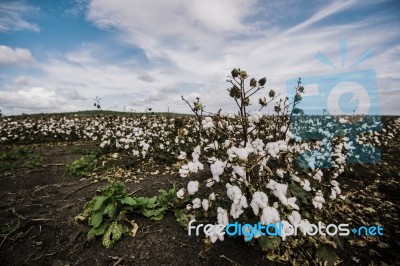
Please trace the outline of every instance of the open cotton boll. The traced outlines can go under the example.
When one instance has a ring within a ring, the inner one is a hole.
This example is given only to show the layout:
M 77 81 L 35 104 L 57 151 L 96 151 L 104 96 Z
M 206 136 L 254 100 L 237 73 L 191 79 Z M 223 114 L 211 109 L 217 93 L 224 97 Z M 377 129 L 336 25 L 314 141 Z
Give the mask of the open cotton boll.
M 308 192 L 311 191 L 310 183 L 309 180 L 305 179 L 303 180 L 305 181 L 301 181 L 300 184 L 301 185 L 303 185 L 303 189 Z
M 290 223 L 294 226 L 301 223 L 301 216 L 299 212 L 297 211 L 292 211 L 292 213 L 287 217 Z
M 209 236 L 211 242 L 214 243 L 219 239 L 220 241 L 224 241 L 224 235 L 217 232 L 217 228 L 219 229 L 216 224 L 211 226 L 213 227 L 210 227 Z M 222 226 L 220 225 L 218 225 L 218 226 Z
M 239 187 L 237 186 L 233 186 L 228 183 L 226 184 L 227 192 L 227 196 L 232 200 L 234 204 L 239 204 L 240 201 L 242 196 L 242 193 Z
M 332 191 L 333 189 L 337 195 L 338 193 L 340 196 L 341 192 L 341 189 L 339 187 L 339 183 L 337 181 L 333 180 L 331 182 L 332 187 Z
M 240 203 L 238 204 L 236 204 L 232 203 L 230 213 L 231 216 L 235 219 L 239 218 L 242 213 L 244 212 L 243 207 Z M 246 204 L 247 206 L 247 203 Z
M 313 204 L 315 208 L 322 209 L 323 203 L 325 203 L 325 201 L 323 197 L 322 191 L 320 190 L 319 189 L 316 193 L 316 196 L 313 198 L 312 203 Z
M 217 210 L 217 216 L 218 224 L 225 225 L 226 227 L 229 223 L 229 220 L 227 211 L 224 209 L 220 207 L 218 207 Z
M 185 177 L 187 177 L 190 171 L 189 172 L 189 168 L 188 165 L 183 165 L 179 171 L 180 176 L 184 178 Z
M 185 193 L 183 188 L 181 188 L 176 194 L 179 199 L 183 199 L 184 197 L 184 195 Z
M 239 187 L 230 185 L 228 182 L 226 186 L 227 188 L 227 194 L 228 196 L 233 202 L 231 206 L 231 210 L 230 213 L 233 218 L 236 219 L 244 212 L 243 208 L 247 208 L 248 206 L 246 197 L 243 195 Z
M 186 159 L 186 152 L 183 152 L 181 151 L 179 156 L 178 157 L 179 160 L 183 160 Z
M 210 165 L 210 169 L 212 173 L 213 177 L 214 180 L 218 182 L 220 181 L 220 180 L 219 176 L 223 174 L 225 167 L 227 162 L 224 162 L 220 160 L 216 160 L 213 164 Z
M 323 176 L 323 172 L 320 170 L 319 169 L 315 175 L 314 174 L 314 179 L 315 179 L 320 182 L 321 182 L 321 180 Z
M 206 187 L 212 187 L 213 186 L 215 182 L 212 178 L 210 178 L 205 181 L 206 183 Z M 220 182 L 219 181 L 219 177 L 218 180 L 215 181 Z
M 205 117 L 202 122 L 202 125 L 204 129 L 209 129 L 214 127 L 214 125 L 211 117 Z
M 268 206 L 262 210 L 262 214 L 260 218 L 260 221 L 262 225 L 267 225 L 273 223 L 275 224 L 276 223 L 280 221 L 280 219 L 279 214 L 277 210 L 278 209 Z
M 207 199 L 203 199 L 201 204 L 204 210 L 207 211 L 209 207 L 209 201 Z
M 295 203 L 297 199 L 296 197 L 292 197 L 287 199 L 287 204 L 293 208 L 293 209 L 298 210 L 299 210 L 299 206 Z
M 197 209 L 201 207 L 202 206 L 202 202 L 201 202 L 200 198 L 195 198 L 195 200 L 194 198 L 192 202 L 193 206 L 193 209 Z
M 232 175 L 235 176 L 236 176 L 236 174 L 243 178 L 246 178 L 246 173 L 245 169 L 241 166 L 235 165 L 234 167 L 233 165 L 233 170 Z
M 214 201 L 216 198 L 216 196 L 214 192 L 209 195 L 209 199 L 210 201 Z
M 291 180 L 296 181 L 294 182 L 300 183 L 300 178 L 293 174 L 290 174 L 290 176 Z
M 283 178 L 284 176 L 284 171 L 282 169 L 278 169 L 277 168 L 276 173 L 280 178 Z
M 287 205 L 287 201 L 286 194 L 288 186 L 289 185 L 285 184 L 277 183 L 277 182 L 273 180 L 269 180 L 271 181 L 267 184 L 267 188 L 271 189 L 272 190 L 274 195 L 280 200 L 283 205 Z
M 264 192 L 256 191 L 253 195 L 252 201 L 251 201 L 250 205 L 252 208 L 255 215 L 257 215 L 259 214 L 259 210 L 260 208 L 263 209 L 267 207 L 268 205 L 268 198 L 266 194 Z
M 249 153 L 249 149 L 247 148 L 241 148 L 233 147 L 231 148 L 232 150 L 237 156 L 240 160 L 247 160 Z
M 335 200 L 337 195 L 336 191 L 332 188 L 331 189 L 331 195 L 328 197 L 332 200 Z
M 187 186 L 187 190 L 190 195 L 194 195 L 198 190 L 199 182 L 197 181 L 190 181 Z

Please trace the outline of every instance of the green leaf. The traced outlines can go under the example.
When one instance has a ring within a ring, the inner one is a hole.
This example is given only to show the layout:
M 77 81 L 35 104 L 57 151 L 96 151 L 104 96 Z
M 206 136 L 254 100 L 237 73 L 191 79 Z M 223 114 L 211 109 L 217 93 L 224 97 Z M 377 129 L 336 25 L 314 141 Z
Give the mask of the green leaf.
M 308 202 L 307 198 L 307 194 L 305 190 L 300 186 L 295 183 L 291 183 L 289 186 L 289 192 L 298 199 L 300 199 L 301 202 L 305 204 L 309 203 Z
M 279 237 L 259 237 L 258 240 L 259 244 L 263 251 L 272 250 L 274 250 L 278 248 L 281 242 L 281 238 Z
M 108 218 L 114 219 L 116 215 L 117 209 L 117 207 L 115 203 L 114 202 L 110 202 L 112 203 L 109 203 L 106 207 L 103 212 L 103 214 L 106 214 L 110 217 Z
M 137 206 L 145 206 L 149 203 L 149 199 L 144 197 L 139 197 L 135 198 L 135 199 Z
M 278 255 L 272 252 L 271 252 L 266 255 L 267 259 L 271 261 L 275 261 L 278 257 Z
M 157 206 L 158 206 L 157 200 L 158 198 L 159 197 L 155 196 L 151 198 L 148 198 L 148 203 L 146 204 L 146 208 L 153 208 Z
M 94 200 L 95 200 L 93 207 L 93 211 L 98 211 L 102 206 L 104 202 L 105 201 L 110 197 L 108 196 L 96 196 Z
M 187 225 L 189 221 L 189 217 L 187 216 L 183 210 L 174 210 L 174 214 L 177 222 L 179 222 L 180 225 L 184 227 L 187 226 Z
M 334 247 L 330 244 L 324 244 L 320 246 L 317 249 L 316 253 L 319 260 L 324 262 L 325 261 L 327 262 L 328 266 L 333 265 L 336 259 L 336 251 Z
M 107 248 L 110 248 L 114 246 L 116 242 L 120 239 L 123 234 L 128 232 L 129 231 L 127 227 L 117 222 L 113 222 L 107 229 L 104 234 L 102 240 L 103 246 Z
M 134 207 L 138 205 L 136 200 L 134 198 L 127 196 L 129 197 L 126 197 L 120 200 L 120 201 L 122 204 L 126 204 Z
M 104 223 L 99 226 L 100 227 L 94 228 L 90 228 L 92 229 L 88 232 L 87 236 L 88 240 L 89 240 L 95 237 L 96 236 L 98 236 L 104 234 L 105 231 L 109 225 L 109 223 Z
M 103 212 L 97 211 L 99 212 L 93 212 L 91 218 L 90 225 L 94 227 L 95 228 L 96 228 L 101 224 L 102 220 Z
M 157 209 L 151 210 L 150 210 L 143 208 L 141 211 L 142 214 L 146 217 L 152 217 L 152 219 L 157 220 L 161 220 L 163 218 L 164 214 L 167 209 L 167 207 L 162 207 Z

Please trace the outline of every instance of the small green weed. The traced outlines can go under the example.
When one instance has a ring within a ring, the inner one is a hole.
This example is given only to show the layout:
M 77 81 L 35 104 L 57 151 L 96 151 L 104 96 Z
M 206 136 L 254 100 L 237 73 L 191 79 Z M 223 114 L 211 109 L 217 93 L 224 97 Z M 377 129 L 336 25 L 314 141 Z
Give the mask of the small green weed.
M 40 166 L 43 164 L 43 159 L 40 153 L 33 148 L 29 147 L 20 146 L 15 148 L 11 150 L 1 151 L 0 154 L 0 172 L 4 172 L 20 168 L 32 168 Z
M 159 196 L 149 197 L 132 197 L 128 195 L 124 183 L 119 181 L 115 181 L 99 189 L 97 194 L 91 201 L 86 204 L 82 213 L 75 217 L 75 221 L 83 221 L 88 220 L 89 224 L 91 228 L 87 235 L 89 240 L 97 236 L 102 236 L 102 242 L 104 247 L 109 248 L 113 247 L 118 240 L 124 235 L 135 235 L 138 226 L 133 221 L 129 221 L 125 215 L 136 212 L 154 220 L 161 220 L 168 210 L 172 210 L 178 206 L 181 206 L 184 202 L 180 200 L 176 197 L 176 191 L 175 186 L 168 191 L 161 189 L 159 191 Z M 175 215 L 180 222 L 188 219 L 184 213 L 175 210 Z
M 95 171 L 99 168 L 99 161 L 97 158 L 96 154 L 89 154 L 83 156 L 79 159 L 66 166 L 66 170 L 71 174 L 81 176 L 86 176 Z

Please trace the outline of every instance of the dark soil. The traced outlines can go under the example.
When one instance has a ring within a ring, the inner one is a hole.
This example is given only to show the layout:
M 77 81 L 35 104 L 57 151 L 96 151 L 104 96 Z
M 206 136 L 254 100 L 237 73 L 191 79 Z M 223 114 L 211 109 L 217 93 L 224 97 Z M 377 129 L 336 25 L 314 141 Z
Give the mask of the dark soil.
M 65 170 L 65 164 L 80 158 L 83 154 L 72 152 L 73 144 L 59 146 L 49 145 L 40 145 L 36 146 L 44 158 L 43 166 L 35 169 L 19 169 L 13 172 L 11 176 L 1 177 L 0 182 L 1 191 L 0 218 L 3 233 L 0 242 L 0 265 L 112 265 L 117 262 L 121 265 L 211 265 L 215 264 L 230 265 L 234 262 L 241 264 L 245 264 L 250 261 L 254 264 L 264 265 L 263 254 L 239 241 L 229 239 L 212 248 L 206 250 L 202 237 L 188 236 L 186 231 L 176 222 L 173 214 L 169 214 L 161 221 L 157 222 L 141 216 L 133 217 L 139 225 L 139 229 L 135 237 L 125 237 L 112 249 L 108 250 L 103 247 L 99 239 L 88 241 L 86 235 L 89 227 L 73 222 L 73 218 L 82 211 L 83 205 L 95 195 L 95 191 L 105 183 L 68 175 Z M 131 191 L 140 190 L 136 195 L 147 196 L 155 195 L 160 188 L 169 188 L 174 178 L 181 182 L 180 178 L 172 177 L 149 176 L 139 183 L 127 183 L 127 189 Z
M 240 239 L 227 238 L 223 241 L 206 248 L 202 237 L 188 236 L 186 231 L 176 222 L 172 214 L 168 214 L 163 220 L 156 222 L 138 215 L 134 218 L 140 228 L 135 237 L 125 237 L 113 248 L 108 250 L 103 247 L 100 239 L 87 240 L 86 235 L 89 227 L 74 222 L 73 218 L 82 211 L 84 204 L 94 196 L 97 189 L 106 182 L 96 182 L 91 178 L 83 178 L 69 175 L 65 169 L 65 165 L 81 157 L 83 153 L 78 151 L 93 149 L 94 145 L 90 143 L 70 143 L 57 145 L 53 144 L 32 145 L 43 155 L 43 165 L 32 169 L 16 169 L 4 176 L 0 176 L 0 223 L 1 227 L 0 248 L 0 265 L 181 265 L 273 265 L 260 250 L 253 246 L 247 245 Z M 385 229 L 385 235 L 380 238 L 360 238 L 350 242 L 345 240 L 339 254 L 343 265 L 368 264 L 372 265 L 399 264 L 399 236 L 399 161 L 400 147 L 398 143 L 383 152 L 383 162 L 378 165 L 355 166 L 354 171 L 340 177 L 340 182 L 351 204 L 348 208 L 343 208 L 330 216 L 331 220 L 340 222 L 351 218 L 354 224 L 373 224 L 378 221 Z M 137 191 L 136 196 L 152 196 L 161 188 L 169 188 L 171 180 L 183 184 L 183 180 L 176 176 L 147 176 L 140 183 L 130 182 L 126 184 L 129 191 Z M 369 207 L 374 208 L 369 213 L 364 209 Z

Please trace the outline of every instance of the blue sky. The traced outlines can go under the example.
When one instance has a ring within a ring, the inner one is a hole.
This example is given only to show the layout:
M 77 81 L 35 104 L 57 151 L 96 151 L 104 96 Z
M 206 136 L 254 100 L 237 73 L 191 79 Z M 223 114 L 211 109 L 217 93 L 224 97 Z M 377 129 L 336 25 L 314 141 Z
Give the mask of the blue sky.
M 67 0 L 63 1 L 41 0 L 32 1 L 2 0 L 0 4 L 0 108 L 4 114 L 71 111 L 92 109 L 95 96 L 101 96 L 103 107 L 116 110 L 131 109 L 143 112 L 147 106 L 157 111 L 189 112 L 188 108 L 180 98 L 181 94 L 191 99 L 199 96 L 211 112 L 222 108 L 234 111 L 234 105 L 226 92 L 226 77 L 235 66 L 246 69 L 250 75 L 259 78 L 266 76 L 268 80 L 265 95 L 271 88 L 282 94 L 291 93 L 286 87 L 289 81 L 298 77 L 324 77 L 332 75 L 340 77 L 351 71 L 373 70 L 377 77 L 365 77 L 376 91 L 365 93 L 355 84 L 351 84 L 343 91 L 343 84 L 329 94 L 331 98 L 343 102 L 335 93 L 347 94 L 353 92 L 356 97 L 350 104 L 359 103 L 360 110 L 369 110 L 361 105 L 378 106 L 383 114 L 400 114 L 400 30 L 400 2 L 392 0 L 306 1 L 209 0 L 172 0 L 168 1 L 118 0 Z M 326 104 L 335 105 L 332 101 L 320 100 L 310 107 L 317 113 L 321 113 Z M 355 67 L 349 68 L 368 49 L 373 55 Z M 339 40 L 346 40 L 347 46 L 344 68 L 342 61 Z M 316 58 L 318 52 L 324 54 L 337 68 L 330 67 Z M 311 84 L 308 92 L 323 94 L 320 90 L 327 90 L 321 83 L 318 88 Z M 365 99 L 372 95 L 374 99 Z

